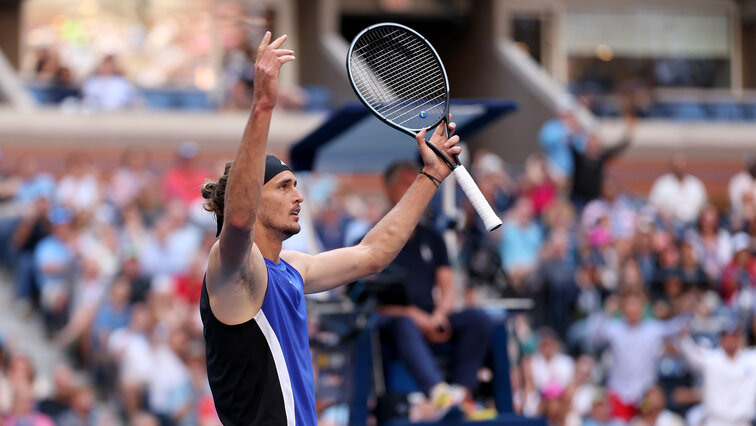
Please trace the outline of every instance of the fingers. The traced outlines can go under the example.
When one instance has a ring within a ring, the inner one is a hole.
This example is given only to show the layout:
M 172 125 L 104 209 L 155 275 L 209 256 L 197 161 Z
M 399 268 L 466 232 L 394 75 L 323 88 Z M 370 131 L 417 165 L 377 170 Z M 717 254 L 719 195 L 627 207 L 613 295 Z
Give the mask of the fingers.
M 273 49 L 278 49 L 288 37 L 286 34 L 284 34 L 278 38 L 271 43 L 270 46 Z
M 265 57 L 267 52 L 271 52 L 276 57 L 280 58 L 286 56 L 293 56 L 293 50 L 287 49 L 278 49 L 288 37 L 286 33 L 270 43 L 272 36 L 271 31 L 267 31 L 262 40 L 257 52 L 256 62 L 261 62 Z M 287 62 L 294 59 L 288 58 L 280 63 Z
M 271 32 L 267 30 L 258 48 L 256 59 L 256 61 L 259 61 L 263 53 L 267 47 L 269 43 L 272 36 Z
M 444 148 L 451 148 L 455 146 L 459 143 L 460 139 L 459 136 L 455 135 L 448 139 L 444 142 Z
M 416 139 L 419 145 L 421 146 L 425 144 L 426 129 L 421 129 L 416 135 Z
M 288 62 L 293 61 L 296 59 L 295 56 L 291 55 L 287 55 L 283 56 L 280 56 L 277 60 L 278 63 L 281 64 Z
M 439 125 L 438 125 L 435 130 L 433 137 L 438 137 L 442 136 L 445 130 L 445 126 Z

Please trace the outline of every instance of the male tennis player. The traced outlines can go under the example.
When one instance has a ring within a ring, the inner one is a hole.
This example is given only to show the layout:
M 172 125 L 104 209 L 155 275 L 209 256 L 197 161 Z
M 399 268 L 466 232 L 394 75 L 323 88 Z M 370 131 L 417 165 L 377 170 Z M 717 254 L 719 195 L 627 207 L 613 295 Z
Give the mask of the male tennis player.
M 220 239 L 211 249 L 200 306 L 205 335 L 208 377 L 219 417 L 225 425 L 316 425 L 314 382 L 309 350 L 306 306 L 304 294 L 324 291 L 379 271 L 389 264 L 406 242 L 440 181 L 450 173 L 449 168 L 424 143 L 424 130 L 416 136 L 425 166 L 401 200 L 365 237 L 357 246 L 325 252 L 314 256 L 291 251 L 282 251 L 282 241 L 300 231 L 299 212 L 303 198 L 296 188 L 296 179 L 287 166 L 275 157 L 266 155 L 266 144 L 272 111 L 276 103 L 279 70 L 284 63 L 294 60 L 293 51 L 279 48 L 286 39 L 285 35 L 272 42 L 268 31 L 257 51 L 253 106 L 237 154 L 217 183 L 211 182 L 203 186 L 206 208 L 217 215 Z M 447 139 L 439 129 L 430 141 L 449 155 L 460 153 L 457 136 Z

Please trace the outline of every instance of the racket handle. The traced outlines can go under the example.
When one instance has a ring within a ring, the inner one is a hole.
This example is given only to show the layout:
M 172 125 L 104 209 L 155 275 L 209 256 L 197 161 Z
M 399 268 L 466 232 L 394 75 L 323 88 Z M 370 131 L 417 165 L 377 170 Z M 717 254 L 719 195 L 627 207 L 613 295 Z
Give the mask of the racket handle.
M 456 179 L 470 201 L 472 205 L 483 221 L 486 229 L 490 232 L 501 226 L 502 222 L 498 215 L 495 213 L 487 201 L 469 173 L 462 164 L 454 168 L 453 172 Z

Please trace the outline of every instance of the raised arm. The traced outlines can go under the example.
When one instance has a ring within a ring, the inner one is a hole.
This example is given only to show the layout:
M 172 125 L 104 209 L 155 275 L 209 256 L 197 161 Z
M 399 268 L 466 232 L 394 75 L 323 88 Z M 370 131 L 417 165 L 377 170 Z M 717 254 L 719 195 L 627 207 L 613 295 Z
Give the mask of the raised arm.
M 246 317 L 250 311 L 250 293 L 254 305 L 262 304 L 267 277 L 262 256 L 257 248 L 253 246 L 254 227 L 261 198 L 265 167 L 267 141 L 272 112 L 277 100 L 279 70 L 284 63 L 294 60 L 293 51 L 279 48 L 286 39 L 286 34 L 271 42 L 271 33 L 267 31 L 258 49 L 255 65 L 254 97 L 250 115 L 244 130 L 241 142 L 228 175 L 223 204 L 223 225 L 218 244 L 211 249 L 207 277 L 207 285 L 212 308 L 217 317 L 222 310 L 225 316 L 218 318 L 225 322 L 235 322 L 235 318 Z
M 419 174 L 401 199 L 373 228 L 358 245 L 326 252 L 313 256 L 291 251 L 282 252 L 282 256 L 299 270 L 304 278 L 306 292 L 311 293 L 323 291 L 383 270 L 396 256 L 410 236 L 422 214 L 437 188 L 435 183 L 427 176 Z M 421 131 L 416 137 L 424 164 L 423 170 L 441 181 L 452 172 L 447 165 L 432 152 L 425 144 L 425 131 Z M 459 140 L 458 136 L 447 138 L 440 125 L 429 141 L 449 155 L 458 154 L 462 149 L 456 145 Z M 453 122 L 450 126 L 452 132 L 455 127 Z
M 679 348 L 689 365 L 701 371 L 705 366 L 706 360 L 709 354 L 709 350 L 702 347 L 695 343 L 689 335 L 685 335 L 679 342 Z

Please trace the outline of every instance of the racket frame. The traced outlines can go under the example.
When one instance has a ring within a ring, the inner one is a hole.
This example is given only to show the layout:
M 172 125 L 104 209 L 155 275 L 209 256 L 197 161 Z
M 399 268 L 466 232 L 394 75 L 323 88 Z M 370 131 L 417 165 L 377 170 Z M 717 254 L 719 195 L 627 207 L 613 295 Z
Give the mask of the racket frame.
M 444 78 L 445 90 L 445 99 L 444 112 L 440 119 L 430 126 L 424 128 L 427 132 L 443 123 L 448 138 L 452 136 L 449 127 L 450 92 L 448 78 L 443 62 L 432 44 L 414 30 L 406 26 L 390 22 L 386 22 L 372 25 L 364 29 L 355 37 L 350 45 L 346 59 L 346 64 L 349 82 L 358 98 L 375 116 L 388 125 L 413 137 L 422 129 L 411 129 L 388 120 L 374 108 L 370 104 L 364 97 L 356 85 L 351 65 L 351 60 L 356 43 L 368 32 L 385 27 L 399 29 L 418 39 L 429 48 Z M 451 159 L 440 149 L 426 140 L 426 145 L 449 166 L 457 180 L 475 209 L 483 219 L 486 229 L 490 232 L 500 227 L 502 222 L 489 205 L 467 170 L 461 163 L 457 154 L 453 155 Z

